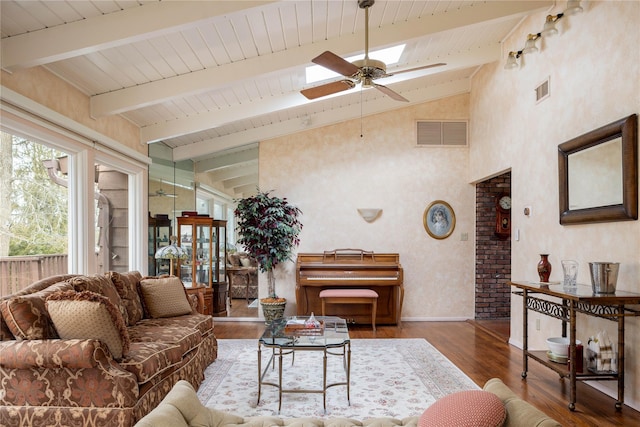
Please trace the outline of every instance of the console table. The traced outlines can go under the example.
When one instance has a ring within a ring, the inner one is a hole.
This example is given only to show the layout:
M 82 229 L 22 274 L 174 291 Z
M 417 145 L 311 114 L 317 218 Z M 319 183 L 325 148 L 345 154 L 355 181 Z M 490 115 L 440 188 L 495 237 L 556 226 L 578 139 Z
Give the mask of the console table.
M 591 286 L 579 285 L 574 290 L 565 290 L 561 284 L 513 281 L 508 284 L 518 289 L 512 293 L 523 297 L 523 368 L 522 377 L 527 378 L 528 360 L 530 358 L 556 371 L 562 378 L 568 377 L 570 381 L 570 401 L 568 406 L 571 411 L 575 410 L 576 396 L 576 380 L 618 380 L 618 397 L 615 404 L 616 410 L 621 410 L 624 400 L 624 353 L 625 317 L 640 316 L 640 307 L 628 307 L 640 304 L 640 294 L 618 290 L 615 294 L 593 294 Z M 583 372 L 576 372 L 576 312 L 617 322 L 618 336 L 617 334 L 618 372 L 600 372 L 588 370 L 585 362 Z M 568 365 L 555 363 L 548 359 L 546 351 L 528 351 L 528 314 L 529 310 L 562 320 L 562 336 L 567 337 L 567 322 L 569 326 L 569 340 Z

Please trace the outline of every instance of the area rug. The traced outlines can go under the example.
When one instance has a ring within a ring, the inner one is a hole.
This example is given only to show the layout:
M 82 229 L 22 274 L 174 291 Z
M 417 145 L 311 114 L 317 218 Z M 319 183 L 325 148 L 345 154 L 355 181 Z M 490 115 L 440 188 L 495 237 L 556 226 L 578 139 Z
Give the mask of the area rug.
M 278 414 L 278 392 L 276 387 L 263 385 L 259 403 L 257 399 L 258 395 L 257 340 L 236 340 L 220 339 L 218 343 L 218 359 L 205 370 L 205 380 L 198 390 L 198 398 L 207 406 L 246 417 L 261 415 L 291 417 L 314 417 L 319 418 L 342 417 L 361 419 L 376 417 L 402 418 L 421 415 L 424 410 L 439 398 L 456 391 L 479 389 L 476 384 L 424 339 L 356 339 L 351 341 L 351 357 L 350 406 L 347 400 L 346 386 L 331 387 L 327 393 L 327 411 L 323 410 L 322 394 L 283 394 L 282 409 Z M 310 351 L 295 352 L 295 360 L 286 355 L 283 367 L 283 381 L 285 388 L 322 389 L 322 352 Z M 341 356 L 329 356 L 327 363 L 327 383 L 346 381 L 346 377 Z M 264 380 L 277 383 L 278 365 L 275 369 L 270 369 Z M 262 349 L 263 369 L 271 353 L 269 349 Z

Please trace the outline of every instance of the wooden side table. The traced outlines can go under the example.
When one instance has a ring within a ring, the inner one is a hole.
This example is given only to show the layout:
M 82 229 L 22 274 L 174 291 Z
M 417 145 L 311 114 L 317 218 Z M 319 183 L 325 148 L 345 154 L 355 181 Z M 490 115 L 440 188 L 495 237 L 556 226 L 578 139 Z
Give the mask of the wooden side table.
M 624 376 L 625 370 L 624 357 L 625 317 L 640 317 L 640 307 L 628 307 L 640 305 L 640 294 L 618 290 L 615 294 L 594 294 L 591 287 L 587 285 L 578 285 L 576 289 L 565 290 L 561 284 L 554 284 L 519 281 L 514 281 L 509 284 L 518 289 L 512 293 L 523 297 L 523 368 L 522 377 L 527 378 L 528 360 L 530 358 L 557 372 L 562 377 L 568 377 L 570 381 L 570 400 L 568 406 L 571 411 L 575 410 L 576 396 L 576 381 L 597 380 L 617 380 L 618 388 L 618 397 L 615 404 L 616 410 L 621 410 L 624 400 Z M 617 338 L 618 364 L 618 372 L 600 372 L 586 369 L 577 373 L 576 330 L 577 313 L 617 322 L 618 334 Z M 545 351 L 529 351 L 528 346 L 528 314 L 529 310 L 562 320 L 562 336 L 567 337 L 567 323 L 569 327 L 569 365 L 561 364 L 550 361 Z M 538 296 L 543 294 L 544 298 Z

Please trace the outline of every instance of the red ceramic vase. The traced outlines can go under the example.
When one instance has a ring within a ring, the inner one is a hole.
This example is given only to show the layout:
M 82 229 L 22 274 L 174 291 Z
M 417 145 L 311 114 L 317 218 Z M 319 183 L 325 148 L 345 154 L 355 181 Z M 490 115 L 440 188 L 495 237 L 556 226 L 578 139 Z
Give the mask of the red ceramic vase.
M 551 273 L 552 267 L 548 259 L 549 254 L 540 254 L 541 258 L 537 265 L 537 269 L 539 276 L 541 282 L 548 282 Z

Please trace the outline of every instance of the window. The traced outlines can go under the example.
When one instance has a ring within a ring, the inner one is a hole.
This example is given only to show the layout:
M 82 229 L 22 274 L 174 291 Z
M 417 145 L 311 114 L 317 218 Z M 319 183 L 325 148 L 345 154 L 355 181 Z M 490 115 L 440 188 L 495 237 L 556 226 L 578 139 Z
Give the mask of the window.
M 48 213 L 50 220 L 67 226 L 60 239 L 65 241 L 68 256 L 66 270 L 48 273 L 43 271 L 42 277 L 66 272 L 84 274 L 100 273 L 110 271 L 146 270 L 146 165 L 95 141 L 90 141 L 47 120 L 25 113 L 18 108 L 2 103 L 2 121 L 0 130 L 7 135 L 32 144 L 32 149 L 43 150 L 58 161 L 50 163 L 51 177 L 47 183 L 50 189 L 47 196 L 65 192 L 67 197 L 59 196 L 57 208 L 50 205 L 40 208 Z M 34 245 L 44 248 L 54 243 L 57 235 L 52 232 L 45 236 L 36 235 L 32 240 Z M 25 201 L 14 192 L 11 197 L 13 206 L 18 206 Z M 19 152 L 20 162 L 30 161 L 24 153 Z M 48 249 L 34 249 L 35 252 L 42 252 Z M 23 222 L 27 223 L 32 220 L 22 218 Z M 66 210 L 58 206 L 66 204 Z
M 206 185 L 198 183 L 197 187 L 196 198 L 197 200 L 196 205 L 198 209 L 198 213 L 202 213 L 207 214 L 216 219 L 222 219 L 227 220 L 227 225 L 226 230 L 227 234 L 226 239 L 227 244 L 234 245 L 236 241 L 235 234 L 234 208 L 233 201 L 229 196 Z
M 2 199 L 11 201 L 0 205 L 0 256 L 61 255 L 67 256 L 67 213 L 68 197 L 65 177 L 56 171 L 58 163 L 67 157 L 65 153 L 35 141 L 2 131 L 0 149 L 3 165 L 0 180 Z

